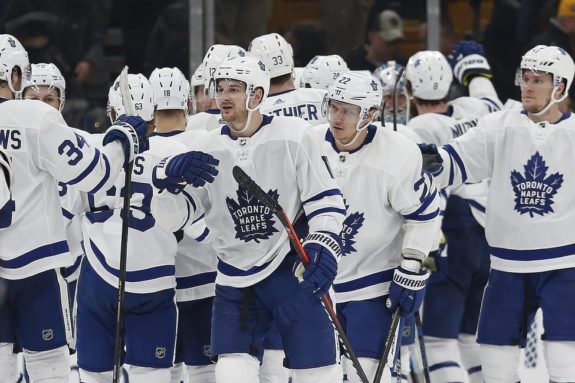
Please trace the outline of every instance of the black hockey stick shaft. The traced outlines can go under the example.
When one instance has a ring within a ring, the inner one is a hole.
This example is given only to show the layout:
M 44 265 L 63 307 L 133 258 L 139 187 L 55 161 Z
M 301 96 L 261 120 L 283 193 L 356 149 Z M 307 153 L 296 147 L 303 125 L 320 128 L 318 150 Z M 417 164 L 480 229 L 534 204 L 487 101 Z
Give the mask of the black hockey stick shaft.
M 425 380 L 425 383 L 431 383 L 429 372 L 429 368 L 425 345 L 424 336 L 422 329 L 422 322 L 420 314 L 418 310 L 415 314 L 416 329 L 422 361 Z
M 264 192 L 240 167 L 234 165 L 233 174 L 236 182 L 258 198 L 260 202 L 270 209 L 278 219 L 286 231 L 293 247 L 304 265 L 307 266 L 309 262 L 309 257 L 304 248 L 286 213 L 277 201 Z M 370 383 L 356 355 L 336 313 L 332 302 L 328 294 L 324 294 L 320 299 L 335 329 L 340 340 L 343 344 L 350 359 L 362 383 Z
M 391 323 L 389 331 L 385 343 L 383 352 L 378 364 L 375 376 L 373 383 L 380 383 L 383 373 L 384 369 L 387 364 L 387 360 L 393 346 L 397 330 L 400 320 L 400 311 L 399 306 L 393 314 Z M 398 337 L 400 336 L 398 333 Z
M 120 266 L 118 280 L 118 296 L 116 320 L 116 329 L 114 355 L 113 378 L 113 383 L 120 383 L 120 373 L 122 369 L 123 341 L 123 314 L 125 291 L 125 285 L 127 261 L 127 251 L 130 207 L 131 189 L 131 177 L 133 166 L 133 160 L 127 164 L 125 171 L 123 206 L 121 211 L 122 223 L 121 239 L 120 262 Z
M 403 74 L 405 67 L 402 67 L 397 74 L 396 77 L 394 85 L 393 94 L 394 103 L 393 104 L 393 130 L 397 132 L 397 106 L 398 100 L 397 87 L 400 80 Z

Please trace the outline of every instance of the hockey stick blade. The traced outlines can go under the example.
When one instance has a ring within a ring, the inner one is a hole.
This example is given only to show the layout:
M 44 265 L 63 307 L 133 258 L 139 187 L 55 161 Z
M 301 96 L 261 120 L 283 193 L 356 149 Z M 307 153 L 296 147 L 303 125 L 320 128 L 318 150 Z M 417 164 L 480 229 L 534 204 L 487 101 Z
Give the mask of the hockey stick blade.
M 119 81 L 119 85 L 120 91 L 122 98 L 122 103 L 124 107 L 126 114 L 130 116 L 134 116 L 135 114 L 134 108 L 131 100 L 129 87 L 128 72 L 128 66 L 124 66 L 120 74 Z
M 292 246 L 304 265 L 309 264 L 309 258 L 287 215 L 279 203 L 272 198 L 238 166 L 234 166 L 232 171 L 234 178 L 238 184 L 257 197 L 261 203 L 270 209 L 282 224 L 287 233 Z M 362 383 L 370 383 L 354 352 L 336 313 L 328 294 L 324 294 L 321 298 L 322 305 L 327 313 L 333 326 L 351 361 Z
M 393 314 L 392 319 L 391 325 L 388 333 L 384 347 L 384 350 L 378 365 L 373 383 L 380 383 L 383 373 L 385 366 L 387 366 L 387 360 L 394 344 L 395 334 L 399 325 L 400 319 L 400 313 L 398 307 Z

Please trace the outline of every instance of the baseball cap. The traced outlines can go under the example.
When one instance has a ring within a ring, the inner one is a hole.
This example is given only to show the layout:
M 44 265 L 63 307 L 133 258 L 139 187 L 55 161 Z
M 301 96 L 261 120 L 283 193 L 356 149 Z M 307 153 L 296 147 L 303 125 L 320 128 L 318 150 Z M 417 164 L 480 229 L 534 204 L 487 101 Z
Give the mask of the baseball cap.
M 385 10 L 379 14 L 379 35 L 387 42 L 403 38 L 403 21 L 399 14 L 392 10 Z
M 571 17 L 575 16 L 575 0 L 561 0 L 558 8 L 557 15 L 558 17 L 565 16 L 571 16 Z

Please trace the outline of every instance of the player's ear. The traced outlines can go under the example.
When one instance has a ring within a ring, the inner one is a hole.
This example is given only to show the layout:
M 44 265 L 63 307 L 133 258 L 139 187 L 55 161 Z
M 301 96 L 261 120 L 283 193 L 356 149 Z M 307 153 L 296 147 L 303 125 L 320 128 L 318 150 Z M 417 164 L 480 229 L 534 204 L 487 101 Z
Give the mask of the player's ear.
M 252 98 L 252 100 L 250 100 L 251 107 L 254 107 L 261 103 L 264 93 L 263 89 L 261 87 L 256 89 Z

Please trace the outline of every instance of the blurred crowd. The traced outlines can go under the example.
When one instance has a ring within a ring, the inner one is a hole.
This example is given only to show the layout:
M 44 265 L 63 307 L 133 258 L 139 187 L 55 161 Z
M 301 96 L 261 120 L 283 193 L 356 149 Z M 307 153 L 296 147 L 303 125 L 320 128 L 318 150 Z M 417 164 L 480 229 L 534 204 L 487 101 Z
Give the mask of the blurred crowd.
M 20 40 L 29 53 L 31 63 L 54 63 L 62 72 L 66 80 L 68 98 L 63 113 L 69 124 L 88 131 L 99 131 L 107 125 L 105 109 L 108 88 L 125 62 L 133 73 L 140 72 L 148 76 L 155 67 L 178 66 L 189 79 L 189 0 L 10 0 L 0 3 L 0 32 L 12 34 Z M 254 37 L 270 32 L 279 32 L 293 45 L 295 67 L 303 67 L 316 55 L 337 54 L 344 57 L 352 70 L 372 70 L 391 59 L 404 64 L 410 50 L 405 48 L 404 20 L 418 21 L 422 45 L 425 39 L 426 0 L 313 0 L 319 7 L 319 20 L 313 23 L 303 22 L 275 31 L 268 29 L 276 4 L 290 0 L 215 0 L 215 43 L 235 44 L 245 48 Z M 468 0 L 471 11 L 476 12 L 484 1 L 492 3 L 492 13 L 488 23 L 479 34 L 474 34 L 470 25 L 468 37 L 482 42 L 493 69 L 496 88 L 502 100 L 519 96 L 513 77 L 523 52 L 538 44 L 557 45 L 572 54 L 575 42 L 575 0 Z M 462 0 L 441 0 L 441 51 L 449 53 L 452 45 L 460 36 L 454 36 L 453 23 L 449 16 L 448 8 L 451 3 Z

